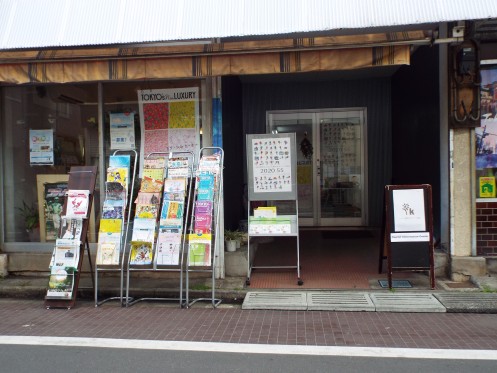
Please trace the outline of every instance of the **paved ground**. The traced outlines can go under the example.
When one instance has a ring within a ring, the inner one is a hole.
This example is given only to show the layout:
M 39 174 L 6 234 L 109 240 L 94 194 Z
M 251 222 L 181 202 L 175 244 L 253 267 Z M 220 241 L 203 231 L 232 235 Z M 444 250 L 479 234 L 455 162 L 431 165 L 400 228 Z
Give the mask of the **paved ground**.
M 223 305 L 216 310 L 200 302 L 187 310 L 165 303 L 140 302 L 130 308 L 123 308 L 110 301 L 97 308 L 89 301 L 79 301 L 74 309 L 46 309 L 42 300 L 0 299 L 0 335 L 17 336 L 44 336 L 129 339 L 267 344 L 278 344 L 320 346 L 354 346 L 410 348 L 461 349 L 476 349 L 497 350 L 497 314 L 439 313 L 391 313 L 357 312 L 242 310 L 239 305 Z

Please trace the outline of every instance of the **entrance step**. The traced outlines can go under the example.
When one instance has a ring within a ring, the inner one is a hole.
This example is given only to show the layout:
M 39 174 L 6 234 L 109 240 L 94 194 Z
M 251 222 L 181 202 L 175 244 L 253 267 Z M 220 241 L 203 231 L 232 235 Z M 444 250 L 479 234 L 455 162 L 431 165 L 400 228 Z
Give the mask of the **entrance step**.
M 497 313 L 497 293 L 477 293 L 474 292 L 470 293 L 438 293 L 433 295 L 444 305 L 448 312 L 456 312 L 491 313 Z
M 332 292 L 307 292 L 307 300 L 308 310 L 331 311 L 375 311 L 375 306 L 367 293 L 340 291 L 336 291 Z
M 242 309 L 248 310 L 253 309 L 280 310 L 307 310 L 307 298 L 305 292 L 248 292 L 242 305 Z
M 431 294 L 426 294 L 404 293 L 399 294 L 369 293 L 370 297 L 374 304 L 377 312 L 446 312 L 446 308 Z

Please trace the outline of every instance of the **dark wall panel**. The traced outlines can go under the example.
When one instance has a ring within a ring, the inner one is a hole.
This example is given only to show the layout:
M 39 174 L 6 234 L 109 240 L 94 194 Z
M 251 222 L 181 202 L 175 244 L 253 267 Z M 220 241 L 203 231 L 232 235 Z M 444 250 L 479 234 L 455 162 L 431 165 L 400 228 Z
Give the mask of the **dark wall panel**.
M 367 136 L 368 140 L 367 157 L 368 166 L 369 226 L 381 226 L 383 206 L 383 186 L 391 181 L 391 85 L 390 78 L 380 78 L 349 80 L 311 81 L 292 81 L 292 75 L 285 75 L 274 79 L 270 82 L 243 82 L 242 91 L 243 123 L 244 133 L 266 133 L 266 112 L 272 110 L 323 109 L 362 107 L 367 107 Z M 223 98 L 228 93 L 223 90 Z
M 435 235 L 439 232 L 440 218 L 440 124 L 438 73 L 438 47 L 421 47 L 411 56 L 411 65 L 402 67 L 392 78 L 392 157 L 393 161 L 392 168 L 393 184 L 432 184 L 433 197 L 434 227 Z

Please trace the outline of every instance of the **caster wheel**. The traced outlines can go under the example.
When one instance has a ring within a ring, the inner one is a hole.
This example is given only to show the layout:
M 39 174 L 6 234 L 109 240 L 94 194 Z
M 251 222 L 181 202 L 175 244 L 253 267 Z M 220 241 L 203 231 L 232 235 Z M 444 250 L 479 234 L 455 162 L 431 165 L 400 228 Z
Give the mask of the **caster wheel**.
M 300 279 L 298 281 L 298 285 L 301 286 L 302 286 L 304 282 Z
M 250 286 L 250 280 L 246 280 L 246 286 Z

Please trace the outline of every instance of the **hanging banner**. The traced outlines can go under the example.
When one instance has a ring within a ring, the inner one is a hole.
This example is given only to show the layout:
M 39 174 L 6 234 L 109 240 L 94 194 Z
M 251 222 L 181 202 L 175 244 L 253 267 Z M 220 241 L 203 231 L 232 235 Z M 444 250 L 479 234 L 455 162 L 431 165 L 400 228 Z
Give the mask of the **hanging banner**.
M 53 138 L 53 129 L 41 130 L 35 130 L 29 129 L 29 134 L 30 166 L 41 165 L 54 165 Z
M 110 128 L 111 150 L 122 149 L 135 149 L 134 117 L 135 112 L 130 112 L 126 113 L 110 113 Z
M 199 128 L 199 94 L 197 86 L 189 88 L 165 89 L 138 90 L 138 97 L 140 116 L 140 125 L 142 137 L 140 152 L 141 161 L 140 164 L 140 177 L 142 173 L 143 158 L 149 154 L 155 152 L 166 153 L 178 151 L 191 151 L 195 154 L 198 153 L 200 147 Z

